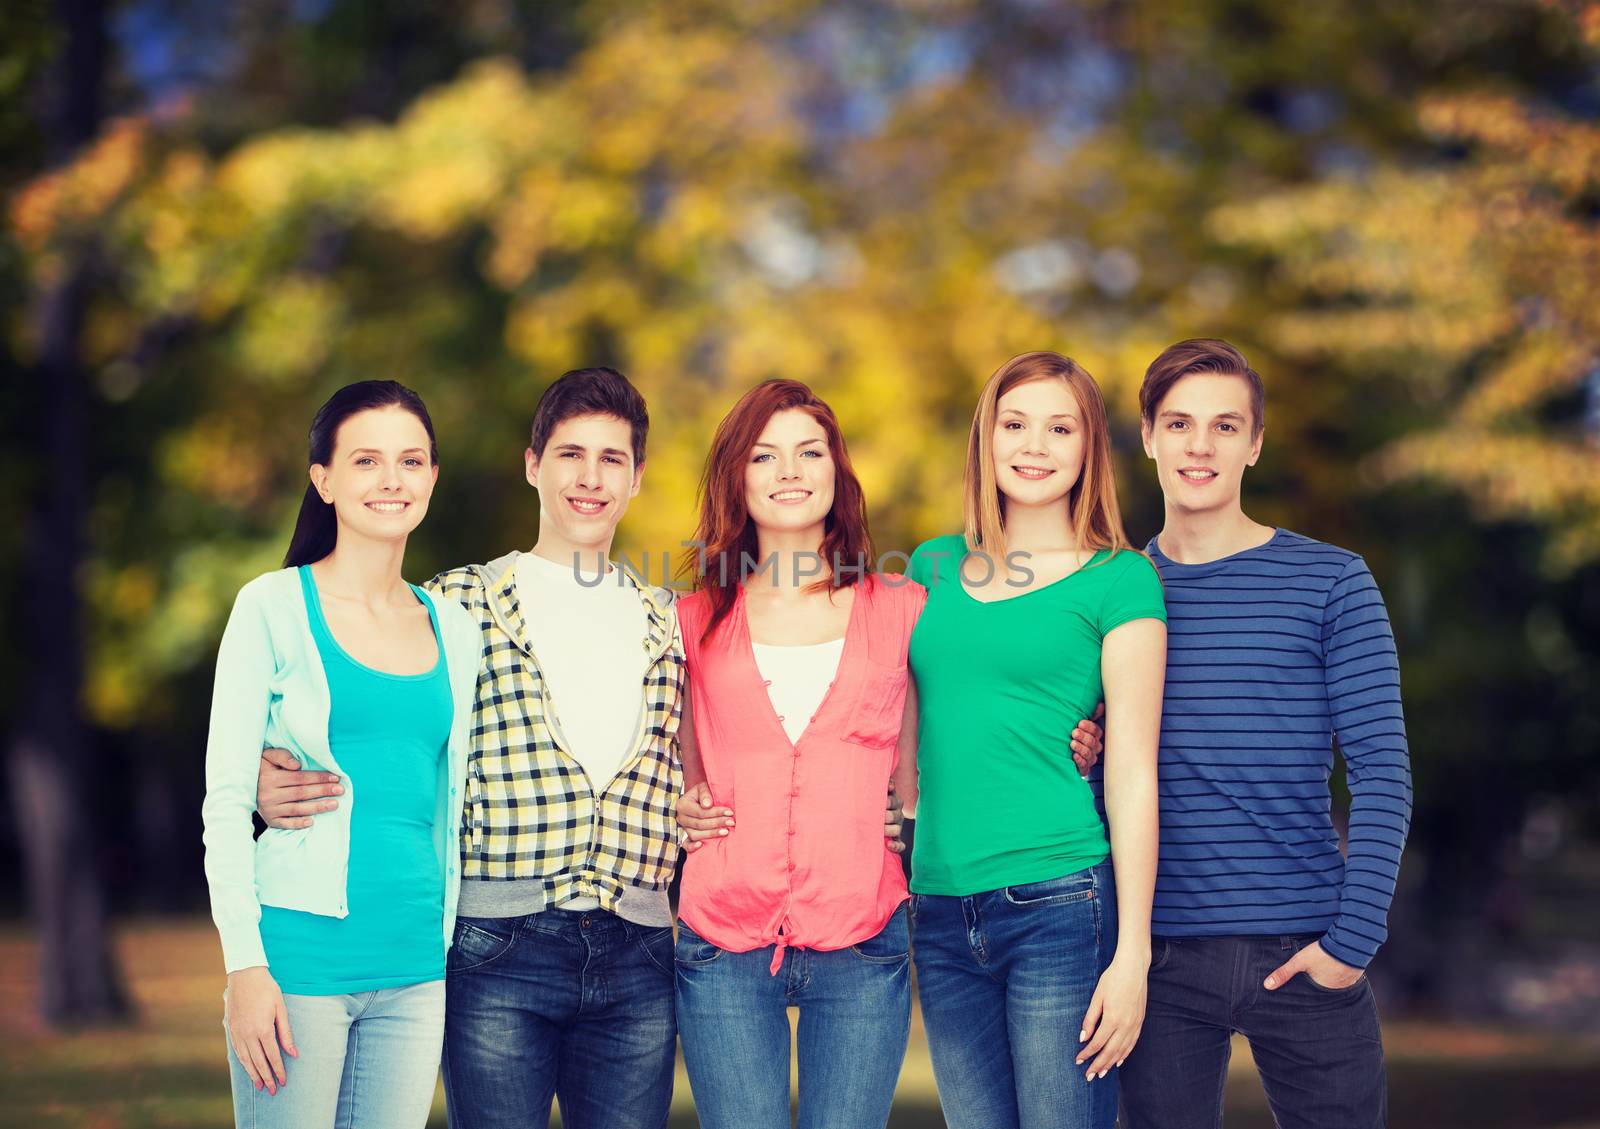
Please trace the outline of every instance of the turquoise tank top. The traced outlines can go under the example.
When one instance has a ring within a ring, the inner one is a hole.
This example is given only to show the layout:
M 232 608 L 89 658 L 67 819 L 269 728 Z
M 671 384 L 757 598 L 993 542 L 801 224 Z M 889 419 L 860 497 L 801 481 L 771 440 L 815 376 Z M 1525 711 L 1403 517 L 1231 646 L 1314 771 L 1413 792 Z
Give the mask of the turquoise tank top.
M 411 985 L 445 977 L 443 929 L 444 866 L 435 845 L 434 823 L 453 711 L 445 654 L 434 605 L 422 590 L 412 586 L 429 613 L 439 654 L 434 669 L 420 675 L 394 675 L 371 669 L 350 657 L 335 640 L 325 619 L 309 566 L 299 570 L 311 630 L 324 667 L 330 695 L 329 742 L 332 753 L 351 782 L 353 800 L 346 892 L 347 916 L 342 919 L 263 905 L 260 929 L 271 972 L 284 993 L 332 995 Z

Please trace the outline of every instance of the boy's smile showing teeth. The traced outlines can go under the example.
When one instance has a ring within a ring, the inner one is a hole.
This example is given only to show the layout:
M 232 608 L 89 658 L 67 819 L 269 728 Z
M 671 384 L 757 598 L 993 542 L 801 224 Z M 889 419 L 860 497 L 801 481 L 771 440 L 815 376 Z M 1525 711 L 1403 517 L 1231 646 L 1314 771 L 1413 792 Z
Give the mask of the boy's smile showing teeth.
M 605 508 L 606 502 L 599 499 L 568 497 L 566 502 L 578 513 L 585 516 L 593 516 L 598 514 Z
M 1209 482 L 1217 477 L 1217 470 L 1205 467 L 1185 467 L 1178 470 L 1179 475 L 1188 481 L 1199 483 Z

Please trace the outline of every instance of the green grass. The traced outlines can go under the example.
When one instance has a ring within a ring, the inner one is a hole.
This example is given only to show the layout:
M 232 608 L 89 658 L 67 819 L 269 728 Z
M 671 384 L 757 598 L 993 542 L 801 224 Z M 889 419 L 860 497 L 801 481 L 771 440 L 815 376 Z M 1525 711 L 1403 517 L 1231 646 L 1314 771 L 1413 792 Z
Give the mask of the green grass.
M 22 932 L 0 933 L 0 1069 L 0 1129 L 225 1129 L 232 1124 L 222 1027 L 220 952 L 209 922 L 202 920 L 128 922 L 119 928 L 118 950 L 139 1007 L 139 1021 L 125 1028 L 65 1034 L 44 1031 L 33 1019 L 34 946 Z M 1530 1033 L 1425 1023 L 1391 1023 L 1387 1027 L 1392 1125 L 1410 1129 L 1600 1129 L 1600 1043 Z M 896 1129 L 926 1129 L 942 1125 L 920 1022 L 916 1020 L 891 1124 Z M 1270 1129 L 1272 1122 L 1245 1045 L 1238 1043 L 1228 1084 L 1228 1129 Z M 675 1129 L 695 1126 L 691 1097 L 680 1067 L 672 1124 Z M 431 1125 L 444 1126 L 442 1096 Z

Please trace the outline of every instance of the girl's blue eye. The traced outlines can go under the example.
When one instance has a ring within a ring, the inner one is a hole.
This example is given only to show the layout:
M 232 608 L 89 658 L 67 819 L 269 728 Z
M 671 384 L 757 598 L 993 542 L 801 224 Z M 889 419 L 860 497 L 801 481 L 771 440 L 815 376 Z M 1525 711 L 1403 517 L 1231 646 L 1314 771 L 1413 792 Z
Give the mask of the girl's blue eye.
M 818 458 L 822 458 L 822 451 L 815 449 L 808 449 L 802 452 L 802 457 Z

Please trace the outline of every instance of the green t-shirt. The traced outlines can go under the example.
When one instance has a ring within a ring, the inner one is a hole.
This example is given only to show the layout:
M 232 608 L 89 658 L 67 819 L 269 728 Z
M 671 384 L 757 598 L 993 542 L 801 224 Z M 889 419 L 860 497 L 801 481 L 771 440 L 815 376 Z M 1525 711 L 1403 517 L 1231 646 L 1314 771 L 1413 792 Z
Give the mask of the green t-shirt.
M 966 549 L 962 536 L 948 536 L 924 542 L 912 556 L 908 575 L 929 589 L 928 601 L 912 635 L 909 659 L 919 695 L 919 796 L 911 885 L 920 894 L 967 895 L 1071 874 L 1106 859 L 1110 847 L 1090 789 L 1071 760 L 1070 735 L 1077 722 L 1090 715 L 1102 696 L 1100 660 L 1104 635 L 1134 618 L 1167 618 L 1159 576 L 1148 558 L 1136 551 L 1098 552 L 1082 568 L 1050 585 L 986 604 L 971 597 L 960 581 L 959 566 Z M 1004 562 L 998 562 L 993 584 L 1005 583 Z

